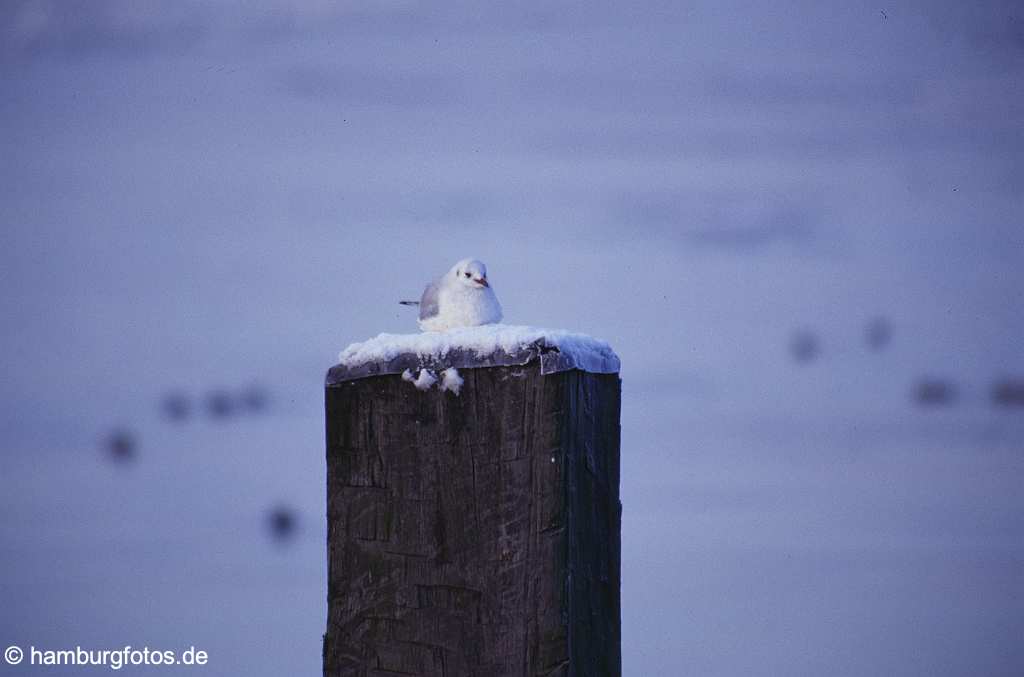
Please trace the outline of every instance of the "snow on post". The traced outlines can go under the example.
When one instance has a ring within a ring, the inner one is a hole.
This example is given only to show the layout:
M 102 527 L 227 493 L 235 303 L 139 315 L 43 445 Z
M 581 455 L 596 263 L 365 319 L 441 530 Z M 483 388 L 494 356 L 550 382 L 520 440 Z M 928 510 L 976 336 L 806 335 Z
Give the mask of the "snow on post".
M 530 675 L 621 675 L 620 639 L 619 360 L 608 344 L 580 334 L 526 327 L 488 325 L 412 335 L 383 335 L 345 348 L 326 381 L 328 564 L 328 616 L 323 655 L 325 677 L 368 674 L 525 676 Z

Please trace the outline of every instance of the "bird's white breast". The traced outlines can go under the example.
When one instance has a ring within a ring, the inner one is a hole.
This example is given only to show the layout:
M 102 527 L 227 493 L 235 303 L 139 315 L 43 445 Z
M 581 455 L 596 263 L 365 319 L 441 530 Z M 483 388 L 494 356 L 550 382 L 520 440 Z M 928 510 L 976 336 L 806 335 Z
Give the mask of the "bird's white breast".
M 500 322 L 502 318 L 502 311 L 494 292 L 489 287 L 475 288 L 457 284 L 443 286 L 438 292 L 438 314 L 434 316 L 420 321 L 420 328 L 426 331 L 443 331 L 457 327 L 476 326 Z

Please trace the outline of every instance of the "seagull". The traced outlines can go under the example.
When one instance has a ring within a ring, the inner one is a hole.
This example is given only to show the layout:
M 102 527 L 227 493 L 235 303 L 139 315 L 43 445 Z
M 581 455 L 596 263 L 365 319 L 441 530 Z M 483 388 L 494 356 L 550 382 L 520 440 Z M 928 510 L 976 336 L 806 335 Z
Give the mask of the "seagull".
M 411 301 L 400 301 L 401 305 L 419 306 L 419 325 L 422 331 L 444 331 L 454 328 L 499 323 L 503 317 L 501 307 L 487 278 L 486 265 L 477 259 L 467 258 L 456 262 L 447 273 L 427 286 L 419 302 Z

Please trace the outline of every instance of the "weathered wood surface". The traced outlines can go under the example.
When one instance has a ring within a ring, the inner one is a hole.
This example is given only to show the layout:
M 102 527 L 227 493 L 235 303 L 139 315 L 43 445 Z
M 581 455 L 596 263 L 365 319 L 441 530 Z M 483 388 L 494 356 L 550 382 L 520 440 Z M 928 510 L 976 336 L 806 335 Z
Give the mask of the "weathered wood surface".
M 329 588 L 327 631 L 324 638 L 324 674 L 328 677 L 355 675 L 600 677 L 621 674 L 620 629 L 619 377 L 615 374 L 594 374 L 573 370 L 542 376 L 537 362 L 522 366 L 461 369 L 465 383 L 459 396 L 436 389 L 421 392 L 395 374 L 333 384 L 326 389 Z

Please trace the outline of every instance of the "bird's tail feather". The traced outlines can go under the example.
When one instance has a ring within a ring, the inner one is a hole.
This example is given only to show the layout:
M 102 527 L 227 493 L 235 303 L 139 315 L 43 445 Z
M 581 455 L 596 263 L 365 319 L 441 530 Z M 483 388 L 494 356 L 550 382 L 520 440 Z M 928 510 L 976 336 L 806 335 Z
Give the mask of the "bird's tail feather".
M 421 302 L 417 301 L 412 301 L 404 300 L 398 302 L 402 305 L 409 306 L 419 306 Z

